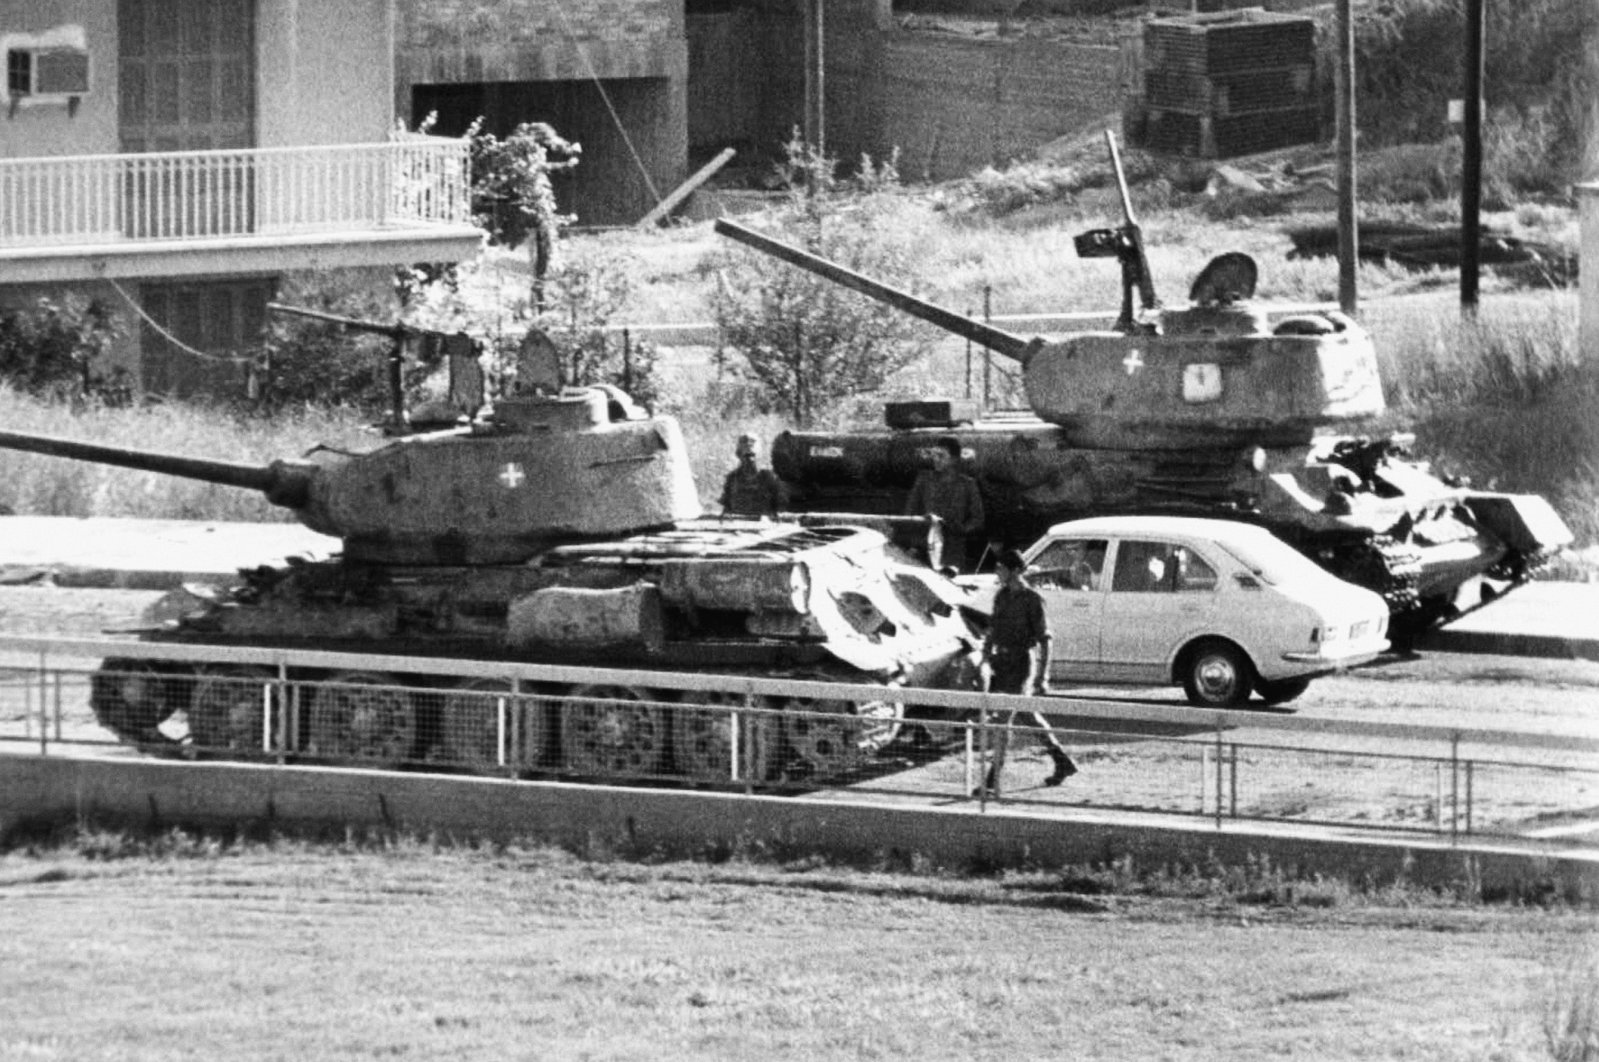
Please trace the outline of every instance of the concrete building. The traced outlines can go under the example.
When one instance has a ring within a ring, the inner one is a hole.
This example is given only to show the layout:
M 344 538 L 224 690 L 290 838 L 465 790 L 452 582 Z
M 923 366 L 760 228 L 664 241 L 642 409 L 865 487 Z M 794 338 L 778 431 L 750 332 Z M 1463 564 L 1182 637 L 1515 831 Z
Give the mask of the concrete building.
M 540 121 L 584 147 L 581 164 L 556 179 L 558 201 L 584 225 L 630 224 L 648 212 L 695 168 L 729 146 L 744 164 L 769 164 L 804 118 L 806 89 L 805 4 L 792 0 L 402 0 L 395 108 L 416 123 L 436 113 L 438 132 L 456 136 L 481 116 L 488 131 L 504 137 L 522 122 Z M 1063 135 L 1083 132 L 1118 115 L 1123 74 L 1119 49 L 1023 38 L 972 40 L 900 28 L 889 0 L 826 0 L 823 36 L 824 134 L 828 155 L 850 163 L 864 154 L 883 161 L 898 149 L 906 180 L 941 180 L 1009 160 Z
M 393 136 L 395 0 L 0 0 L 0 45 L 8 75 L 0 89 L 0 303 L 14 306 L 70 287 L 102 300 L 121 316 L 130 335 L 116 357 L 147 390 L 181 394 L 222 385 L 241 368 L 211 355 L 242 349 L 258 333 L 279 274 L 295 270 L 458 260 L 475 252 L 480 234 L 471 224 L 466 145 L 458 140 Z

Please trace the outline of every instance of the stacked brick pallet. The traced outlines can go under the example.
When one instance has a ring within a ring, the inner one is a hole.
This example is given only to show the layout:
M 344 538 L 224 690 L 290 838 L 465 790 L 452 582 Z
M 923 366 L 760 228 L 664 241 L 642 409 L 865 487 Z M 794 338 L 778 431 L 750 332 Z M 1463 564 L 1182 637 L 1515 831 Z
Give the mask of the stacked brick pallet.
M 1319 140 L 1321 110 L 1316 95 L 1314 21 L 1308 18 L 1254 9 L 1151 19 L 1144 25 L 1141 89 L 1129 102 L 1126 119 L 1128 141 L 1151 151 L 1212 159 L 1234 157 Z

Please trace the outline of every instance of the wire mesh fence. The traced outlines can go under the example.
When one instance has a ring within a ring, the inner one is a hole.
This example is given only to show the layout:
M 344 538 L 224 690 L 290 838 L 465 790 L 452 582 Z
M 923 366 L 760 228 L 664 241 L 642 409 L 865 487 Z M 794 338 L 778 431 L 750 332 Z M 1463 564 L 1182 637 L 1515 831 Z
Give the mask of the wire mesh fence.
M 458 772 L 522 779 L 705 787 L 750 792 L 898 800 L 1187 816 L 1223 824 L 1243 820 L 1348 827 L 1389 833 L 1533 839 L 1555 845 L 1585 840 L 1599 824 L 1599 741 L 1559 736 L 1353 723 L 1053 697 L 1039 700 L 799 679 L 783 680 L 254 651 L 222 664 L 189 646 L 185 659 L 163 659 L 148 646 L 141 655 L 102 660 L 49 658 L 0 670 L 0 750 L 61 754 L 128 755 Z M 1014 722 L 1010 708 L 1042 709 L 1079 770 L 1060 785 L 1037 729 Z M 1009 754 L 995 794 L 982 786 L 1002 731 L 1009 728 Z

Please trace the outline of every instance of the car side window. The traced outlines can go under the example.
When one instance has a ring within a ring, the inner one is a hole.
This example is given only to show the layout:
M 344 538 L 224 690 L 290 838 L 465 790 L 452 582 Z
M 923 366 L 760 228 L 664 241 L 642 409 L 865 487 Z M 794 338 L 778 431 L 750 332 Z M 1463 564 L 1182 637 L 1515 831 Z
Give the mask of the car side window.
M 1187 547 L 1178 546 L 1173 548 L 1168 563 L 1176 567 L 1169 573 L 1173 589 L 1177 592 L 1207 592 L 1215 590 L 1218 580 L 1218 574 L 1210 564 Z
M 1171 589 L 1167 580 L 1167 561 L 1171 549 L 1166 543 L 1137 540 L 1122 540 L 1119 545 L 1112 582 L 1112 592 L 1159 592 Z
M 1127 540 L 1122 542 L 1118 552 L 1112 586 L 1113 591 L 1150 593 L 1203 592 L 1214 590 L 1218 580 L 1217 571 L 1189 547 L 1154 541 Z
M 1100 589 L 1108 543 L 1105 539 L 1064 539 L 1049 544 L 1030 564 L 1029 582 L 1036 588 L 1090 591 Z

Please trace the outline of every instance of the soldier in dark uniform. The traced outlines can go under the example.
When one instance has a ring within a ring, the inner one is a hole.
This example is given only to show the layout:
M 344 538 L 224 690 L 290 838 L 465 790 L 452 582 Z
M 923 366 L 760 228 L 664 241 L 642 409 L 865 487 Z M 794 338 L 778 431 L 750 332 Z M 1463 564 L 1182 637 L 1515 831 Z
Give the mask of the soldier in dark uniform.
M 1007 549 L 997 557 L 996 570 L 999 581 L 983 655 L 990 676 L 988 690 L 994 693 L 1047 695 L 1051 652 L 1051 635 L 1041 596 L 1023 578 L 1027 563 L 1018 550 Z M 992 762 L 984 783 L 989 795 L 996 797 L 1008 747 L 1009 729 L 1021 715 L 1023 723 L 1036 727 L 1054 763 L 1054 771 L 1042 784 L 1055 787 L 1078 770 L 1044 717 L 1037 712 L 1009 712 L 1005 729 L 998 731 Z
M 920 472 L 914 483 L 904 513 L 911 516 L 937 516 L 942 524 L 942 547 L 931 549 L 929 560 L 934 569 L 954 568 L 963 571 L 968 569 L 967 550 L 968 537 L 982 534 L 985 516 L 979 489 L 974 479 L 958 470 L 956 465 L 961 455 L 961 445 L 955 437 L 941 438 L 932 453 L 933 469 Z
M 786 492 L 782 483 L 771 470 L 759 468 L 756 462 L 761 440 L 753 434 L 745 433 L 739 437 L 735 449 L 738 464 L 725 478 L 720 502 L 724 516 L 775 517 L 785 506 Z

